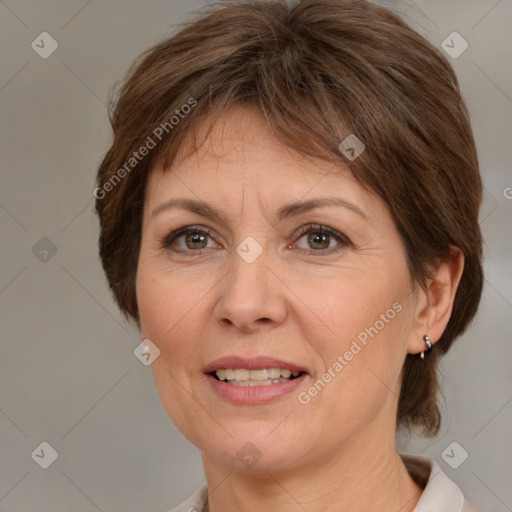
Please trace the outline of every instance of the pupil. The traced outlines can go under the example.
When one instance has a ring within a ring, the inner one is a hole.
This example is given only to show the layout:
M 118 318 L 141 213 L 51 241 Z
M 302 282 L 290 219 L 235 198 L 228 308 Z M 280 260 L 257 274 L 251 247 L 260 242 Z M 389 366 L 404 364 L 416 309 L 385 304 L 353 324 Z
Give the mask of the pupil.
M 192 243 L 191 245 L 195 245 L 199 243 L 204 242 L 206 238 L 203 234 L 197 233 L 193 233 L 191 234 L 189 233 L 186 238 L 187 247 L 189 242 L 193 242 Z M 203 249 L 204 246 L 199 247 Z
M 328 247 L 329 243 L 328 242 L 328 236 L 330 235 L 320 234 L 314 234 L 309 236 L 309 242 L 313 244 L 320 244 L 324 243 L 324 246 L 319 248 L 324 248 Z

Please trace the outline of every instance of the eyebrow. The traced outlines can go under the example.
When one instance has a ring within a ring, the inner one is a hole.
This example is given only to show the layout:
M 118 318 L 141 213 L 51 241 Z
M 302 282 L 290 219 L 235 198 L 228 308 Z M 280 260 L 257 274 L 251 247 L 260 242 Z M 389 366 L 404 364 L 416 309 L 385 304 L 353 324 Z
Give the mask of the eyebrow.
M 279 221 L 302 214 L 313 209 L 329 206 L 336 206 L 343 207 L 355 213 L 367 222 L 368 218 L 364 211 L 357 206 L 343 199 L 336 197 L 327 197 L 289 203 L 280 208 L 277 214 Z M 178 208 L 192 212 L 207 218 L 215 219 L 220 222 L 224 222 L 224 216 L 222 212 L 216 208 L 201 200 L 185 199 L 169 199 L 158 206 L 151 212 L 151 218 L 153 218 L 162 212 L 174 208 Z

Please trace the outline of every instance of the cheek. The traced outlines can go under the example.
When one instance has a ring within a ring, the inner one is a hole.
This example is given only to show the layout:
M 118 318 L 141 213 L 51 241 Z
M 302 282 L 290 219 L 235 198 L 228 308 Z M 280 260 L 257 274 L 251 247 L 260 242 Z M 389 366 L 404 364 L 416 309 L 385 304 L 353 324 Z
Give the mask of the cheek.
M 308 289 L 309 302 L 314 305 L 320 321 L 316 320 L 317 331 L 312 322 L 307 328 L 316 352 L 320 354 L 325 366 L 315 379 L 324 377 L 334 383 L 328 385 L 330 400 L 337 402 L 343 397 L 344 401 L 344 410 L 350 409 L 357 410 L 363 404 L 371 408 L 382 400 L 382 395 L 388 393 L 393 388 L 400 373 L 404 357 L 411 312 L 408 301 L 408 282 L 406 278 L 399 284 L 396 278 L 397 274 L 389 273 L 395 276 L 394 281 L 388 278 L 386 273 L 379 276 L 360 273 L 355 270 L 343 279 L 332 279 L 326 286 Z M 333 378 L 322 373 L 336 374 Z
M 187 439 L 191 439 L 191 417 L 195 415 L 201 417 L 201 408 L 197 409 L 197 405 L 183 389 L 190 389 L 194 371 L 197 366 L 197 348 L 193 342 L 199 338 L 197 331 L 199 324 L 197 314 L 201 311 L 196 307 L 199 299 L 187 290 L 187 283 L 175 278 L 151 265 L 146 263 L 142 256 L 139 266 L 137 277 L 137 297 L 141 327 L 141 337 L 150 339 L 160 350 L 160 356 L 152 363 L 151 368 L 156 387 L 163 405 L 171 419 Z
M 401 295 L 398 289 L 380 276 L 363 277 L 361 272 L 354 270 L 341 277 L 333 278 L 317 283 L 321 286 L 306 286 L 302 294 L 306 296 L 308 303 L 314 305 L 317 327 L 323 332 L 313 336 L 313 321 L 310 325 L 311 334 L 322 347 L 321 353 L 338 354 L 348 349 L 353 340 L 359 340 L 363 347 L 365 341 L 371 340 L 373 336 L 378 337 L 386 331 L 391 331 L 390 327 L 401 314 L 397 309 L 403 309 L 402 305 L 392 305 L 398 303 Z M 296 291 L 299 296 L 301 291 Z
M 194 312 L 194 308 L 200 300 L 200 295 L 191 287 L 189 291 L 190 284 L 171 277 L 161 270 L 157 272 L 155 268 L 141 259 L 137 276 L 137 299 L 140 317 L 142 338 L 148 338 L 158 346 L 164 359 L 170 358 L 174 361 L 185 359 L 189 351 L 187 347 L 188 340 L 194 340 L 194 326 L 198 324 L 190 321 Z

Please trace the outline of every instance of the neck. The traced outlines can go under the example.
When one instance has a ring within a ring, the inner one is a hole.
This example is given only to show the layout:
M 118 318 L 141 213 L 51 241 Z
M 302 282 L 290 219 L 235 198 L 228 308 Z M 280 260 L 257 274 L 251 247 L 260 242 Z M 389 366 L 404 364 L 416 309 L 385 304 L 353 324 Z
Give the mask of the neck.
M 301 508 L 310 512 L 355 512 L 381 510 L 399 510 L 403 512 L 413 512 L 423 490 L 413 481 L 396 450 L 395 431 L 383 432 L 376 428 L 370 428 L 363 434 L 359 433 L 352 439 L 346 439 L 337 447 L 329 447 L 321 456 L 309 458 L 307 464 L 284 471 L 236 472 L 222 465 L 208 454 L 203 453 L 203 463 L 209 491 L 209 512 L 223 512 L 227 510 L 243 510 L 247 512 L 260 512 L 264 510 L 275 510 L 279 507 L 280 512 L 296 512 Z

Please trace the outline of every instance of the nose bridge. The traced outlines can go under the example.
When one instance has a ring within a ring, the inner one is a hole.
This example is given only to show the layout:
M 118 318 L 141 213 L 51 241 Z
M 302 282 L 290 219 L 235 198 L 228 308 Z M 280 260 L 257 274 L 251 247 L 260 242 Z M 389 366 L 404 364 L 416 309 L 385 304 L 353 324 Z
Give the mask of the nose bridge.
M 233 324 L 243 330 L 250 330 L 264 322 L 278 323 L 283 320 L 286 312 L 280 284 L 270 269 L 271 263 L 268 250 L 252 237 L 246 237 L 236 248 L 230 259 L 230 270 L 226 276 L 222 290 L 217 303 L 215 315 L 218 321 L 227 324 Z

